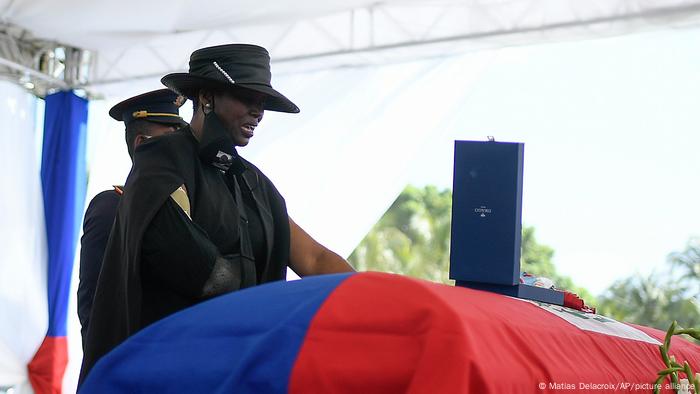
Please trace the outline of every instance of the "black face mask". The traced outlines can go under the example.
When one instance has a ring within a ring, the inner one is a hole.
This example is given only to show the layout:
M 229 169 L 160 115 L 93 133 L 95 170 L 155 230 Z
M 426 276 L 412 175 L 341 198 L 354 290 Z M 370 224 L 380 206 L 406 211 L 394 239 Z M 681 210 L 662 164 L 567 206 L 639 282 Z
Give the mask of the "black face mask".
M 212 110 L 204 116 L 203 130 L 201 139 L 199 143 L 199 157 L 205 163 L 210 164 L 226 172 L 235 162 L 240 162 L 232 138 L 218 116 Z

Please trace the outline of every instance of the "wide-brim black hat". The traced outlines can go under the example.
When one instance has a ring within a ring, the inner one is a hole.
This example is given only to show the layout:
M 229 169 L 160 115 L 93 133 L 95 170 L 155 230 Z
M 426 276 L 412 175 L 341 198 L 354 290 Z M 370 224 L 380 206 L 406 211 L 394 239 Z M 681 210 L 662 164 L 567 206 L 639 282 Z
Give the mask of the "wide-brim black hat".
M 145 120 L 153 122 L 178 125 L 182 126 L 188 123 L 179 116 L 179 109 L 187 99 L 169 89 L 160 89 L 129 98 L 117 104 L 110 109 L 109 114 L 112 118 L 118 121 L 122 121 L 127 124 L 135 120 Z
M 300 111 L 297 105 L 276 90 L 271 85 L 270 56 L 266 49 L 259 46 L 247 44 L 229 44 L 198 49 L 190 56 L 189 73 L 172 73 L 163 77 L 161 81 L 164 85 L 176 92 L 189 98 L 194 98 L 202 88 L 224 89 L 228 88 L 235 90 L 237 86 L 248 89 L 267 94 L 263 109 L 281 112 L 296 113 Z

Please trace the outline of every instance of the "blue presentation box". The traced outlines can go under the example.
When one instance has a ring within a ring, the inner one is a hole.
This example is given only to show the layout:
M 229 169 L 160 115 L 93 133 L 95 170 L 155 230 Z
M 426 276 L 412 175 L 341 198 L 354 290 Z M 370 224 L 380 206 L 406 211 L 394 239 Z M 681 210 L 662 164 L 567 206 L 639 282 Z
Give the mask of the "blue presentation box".
M 524 147 L 523 143 L 466 141 L 455 141 L 452 218 L 450 257 L 450 278 L 455 280 L 457 285 L 562 305 L 563 292 L 519 284 L 522 227 L 521 222 L 523 180 L 523 163 Z

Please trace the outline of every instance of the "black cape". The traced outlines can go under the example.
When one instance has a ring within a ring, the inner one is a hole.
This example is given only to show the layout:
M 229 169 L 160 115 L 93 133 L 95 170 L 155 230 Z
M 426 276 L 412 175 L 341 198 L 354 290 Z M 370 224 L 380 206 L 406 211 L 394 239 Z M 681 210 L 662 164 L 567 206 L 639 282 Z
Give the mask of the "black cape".
M 143 292 L 141 276 L 141 252 L 143 237 L 151 221 L 173 192 L 181 185 L 185 184 L 191 207 L 192 221 L 204 231 L 215 245 L 224 245 L 230 242 L 231 237 L 238 238 L 239 213 L 228 187 L 221 177 L 221 170 L 199 160 L 197 142 L 188 126 L 177 132 L 150 140 L 136 148 L 132 170 L 127 180 L 107 246 L 95 294 L 79 380 L 80 385 L 97 360 L 143 327 L 142 302 Z M 267 248 L 267 257 L 260 283 L 284 279 L 289 257 L 290 233 L 285 201 L 269 179 L 254 165 L 242 159 L 244 180 L 252 192 L 263 226 Z

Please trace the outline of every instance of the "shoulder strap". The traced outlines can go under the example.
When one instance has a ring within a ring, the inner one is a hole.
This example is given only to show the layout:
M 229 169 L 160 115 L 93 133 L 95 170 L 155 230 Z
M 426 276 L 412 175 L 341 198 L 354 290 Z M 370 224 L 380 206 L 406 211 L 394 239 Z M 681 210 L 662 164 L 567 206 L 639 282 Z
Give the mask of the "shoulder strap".
M 184 212 L 190 220 L 192 220 L 191 215 L 191 211 L 190 202 L 184 184 L 183 184 L 170 195 L 170 196 Z

